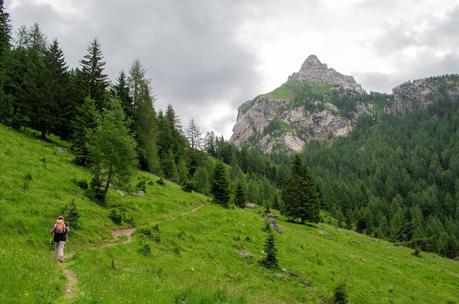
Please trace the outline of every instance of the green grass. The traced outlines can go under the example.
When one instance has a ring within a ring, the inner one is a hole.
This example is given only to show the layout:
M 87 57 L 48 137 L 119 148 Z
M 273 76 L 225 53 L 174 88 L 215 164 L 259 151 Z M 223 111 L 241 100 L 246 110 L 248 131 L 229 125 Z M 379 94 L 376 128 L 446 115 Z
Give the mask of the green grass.
M 196 212 L 180 216 L 208 199 L 203 195 L 183 192 L 176 184 L 158 185 L 155 176 L 143 172 L 139 174 L 149 180 L 144 198 L 131 195 L 122 196 L 112 189 L 108 197 L 108 207 L 103 207 L 85 198 L 84 193 L 72 180 L 90 180 L 89 172 L 73 165 L 70 153 L 57 151 L 57 144 L 40 142 L 29 132 L 12 131 L 0 124 L 0 303 L 58 303 L 63 301 L 65 282 L 61 267 L 54 262 L 48 246 L 49 238 L 48 229 L 64 204 L 74 198 L 81 213 L 81 229 L 70 234 L 68 249 L 75 254 L 65 265 L 76 274 L 79 282 L 72 303 L 319 303 L 331 297 L 334 289 L 340 283 L 345 282 L 348 296 L 352 303 L 459 303 L 459 262 L 423 252 L 421 258 L 412 257 L 410 249 L 324 224 L 313 227 L 289 223 L 280 217 L 279 223 L 284 233 L 275 235 L 280 265 L 294 275 L 281 270 L 273 271 L 261 268 L 257 262 L 263 257 L 263 244 L 266 238 L 262 210 L 225 209 L 211 203 Z M 134 234 L 132 243 L 103 248 L 97 247 L 111 238 L 110 231 L 117 226 L 107 217 L 113 207 L 123 207 L 134 219 L 137 226 L 151 231 L 151 238 L 140 232 Z M 242 249 L 250 253 L 253 257 L 242 257 L 234 249 Z M 152 251 L 148 254 L 143 249 L 147 244 Z M 32 178 L 28 183 L 25 177 L 30 174 Z M 159 229 L 151 229 L 157 223 Z

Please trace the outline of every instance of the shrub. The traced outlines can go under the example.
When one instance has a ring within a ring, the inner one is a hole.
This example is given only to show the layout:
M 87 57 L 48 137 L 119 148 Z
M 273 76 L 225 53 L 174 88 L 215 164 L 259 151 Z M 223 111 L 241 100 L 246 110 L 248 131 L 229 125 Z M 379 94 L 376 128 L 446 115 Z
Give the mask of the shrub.
M 147 256 L 151 255 L 151 246 L 150 248 L 149 244 L 145 244 L 139 249 L 139 253 L 145 256 Z
M 80 227 L 80 223 L 79 221 L 80 215 L 78 210 L 74 199 L 73 198 L 71 202 L 66 204 L 61 210 L 61 214 L 63 215 L 68 226 L 73 228 L 75 229 L 79 229 Z
M 336 287 L 331 303 L 334 304 L 344 304 L 348 303 L 346 292 L 345 285 L 343 282 Z

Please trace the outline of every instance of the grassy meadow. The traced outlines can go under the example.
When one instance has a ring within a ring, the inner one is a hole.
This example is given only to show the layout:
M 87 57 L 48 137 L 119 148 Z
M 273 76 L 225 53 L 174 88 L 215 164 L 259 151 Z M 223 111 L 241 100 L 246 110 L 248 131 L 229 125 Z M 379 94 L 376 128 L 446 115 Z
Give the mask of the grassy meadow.
M 278 221 L 283 233 L 275 235 L 281 269 L 275 271 L 263 269 L 258 262 L 263 256 L 263 247 L 267 234 L 264 230 L 265 222 L 262 209 L 226 209 L 208 202 L 208 198 L 200 194 L 183 192 L 177 185 L 168 182 L 163 186 L 156 183 L 157 177 L 140 171 L 134 183 L 144 177 L 147 181 L 145 195 L 141 196 L 110 190 L 107 206 L 103 207 L 87 199 L 77 182 L 90 179 L 89 172 L 73 165 L 65 143 L 56 139 L 46 143 L 38 140 L 32 132 L 17 132 L 0 125 L 0 303 L 61 303 L 64 299 L 66 280 L 61 267 L 54 262 L 49 246 L 49 228 L 66 203 L 75 200 L 80 214 L 81 228 L 70 233 L 67 249 L 73 255 L 63 265 L 75 274 L 78 281 L 74 294 L 65 302 L 76 303 L 328 303 L 337 284 L 344 283 L 350 303 L 459 303 L 459 262 L 422 252 L 421 257 L 413 257 L 411 249 L 324 224 L 309 226 L 290 223 L 280 216 Z M 114 208 L 124 210 L 134 221 L 137 228 L 130 243 L 121 242 L 111 247 L 100 247 L 111 240 L 111 231 L 119 227 L 108 217 Z M 189 211 L 203 203 L 204 207 L 194 212 Z

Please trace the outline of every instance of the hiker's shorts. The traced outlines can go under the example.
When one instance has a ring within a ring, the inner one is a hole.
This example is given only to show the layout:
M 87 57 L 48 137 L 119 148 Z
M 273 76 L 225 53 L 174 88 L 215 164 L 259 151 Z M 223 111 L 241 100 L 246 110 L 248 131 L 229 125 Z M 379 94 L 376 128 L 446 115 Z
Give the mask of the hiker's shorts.
M 56 260 L 61 261 L 63 261 L 64 255 L 64 251 L 65 241 L 58 241 L 60 242 L 55 242 L 55 256 Z

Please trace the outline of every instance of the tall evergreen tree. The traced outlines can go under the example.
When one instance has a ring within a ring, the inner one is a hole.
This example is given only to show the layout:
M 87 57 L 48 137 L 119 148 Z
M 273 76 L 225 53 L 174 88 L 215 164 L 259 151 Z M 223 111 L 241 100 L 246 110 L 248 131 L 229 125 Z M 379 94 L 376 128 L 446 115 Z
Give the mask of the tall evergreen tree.
M 134 109 L 134 127 L 137 143 L 137 149 L 141 168 L 148 171 L 155 172 L 159 172 L 160 168 L 157 147 L 158 130 L 156 113 L 155 113 L 153 105 L 153 98 L 151 92 L 150 83 L 145 74 L 145 71 L 138 60 L 135 60 L 130 70 L 129 74 L 128 83 Z
M 128 84 L 126 75 L 124 71 L 121 71 L 117 79 L 117 83 L 113 86 L 112 92 L 115 98 L 119 99 L 121 102 L 125 113 L 128 118 L 133 119 L 134 117 L 134 107 L 132 98 L 131 98 Z
M 201 149 L 202 147 L 202 142 L 201 133 L 199 129 L 194 120 L 195 119 L 191 119 L 187 130 L 186 131 L 187 138 L 191 149 Z
M 301 159 L 299 155 L 296 155 L 293 162 L 290 176 L 283 191 L 282 196 L 285 206 L 283 212 L 293 220 L 299 218 L 302 223 L 307 220 L 315 222 L 319 221 L 319 197 L 314 184 L 307 168 Z
M 71 122 L 72 130 L 72 141 L 73 143 L 71 148 L 75 156 L 75 163 L 84 166 L 90 166 L 89 147 L 89 143 L 90 135 L 96 128 L 98 124 L 99 113 L 96 108 L 95 102 L 91 98 L 87 97 L 82 105 L 77 108 L 75 116 Z
M 25 36 L 26 58 L 26 67 L 23 79 L 23 85 L 19 92 L 19 97 L 22 103 L 23 115 L 27 121 L 27 125 L 40 131 L 42 140 L 46 138 L 47 133 L 51 131 L 56 123 L 56 119 L 57 105 L 52 97 L 50 77 L 50 70 L 48 65 L 46 56 L 47 52 L 47 45 L 46 38 L 40 29 L 37 23 L 27 31 Z
M 212 180 L 212 190 L 213 198 L 214 202 L 218 203 L 222 205 L 227 206 L 229 202 L 230 197 L 229 192 L 229 183 L 226 175 L 226 171 L 223 162 L 218 162 L 215 167 L 215 168 Z
M 6 72 L 9 63 L 11 42 L 11 27 L 9 19 L 9 15 L 6 11 L 4 5 L 4 1 L 0 0 L 0 122 L 9 123 L 11 119 L 13 110 L 11 99 L 6 96 L 4 89 L 4 85 L 7 77 Z
M 53 126 L 53 131 L 64 138 L 68 138 L 71 132 L 71 122 L 75 113 L 77 105 L 71 96 L 70 79 L 70 74 L 66 64 L 63 52 L 60 48 L 57 40 L 54 40 L 50 46 L 46 54 L 46 61 L 49 72 L 49 76 L 48 80 L 50 88 L 50 101 L 55 107 L 54 115 L 56 120 Z
M 235 203 L 238 207 L 243 208 L 245 207 L 245 194 L 243 189 L 241 183 L 238 183 L 236 189 L 235 188 L 234 201 Z
M 81 66 L 81 81 L 80 85 L 84 96 L 88 96 L 95 101 L 97 109 L 101 112 L 104 107 L 108 96 L 106 91 L 109 84 L 108 76 L 104 73 L 105 64 L 102 53 L 101 46 L 98 40 L 94 39 L 90 44 L 86 52 L 88 52 L 80 62 Z

